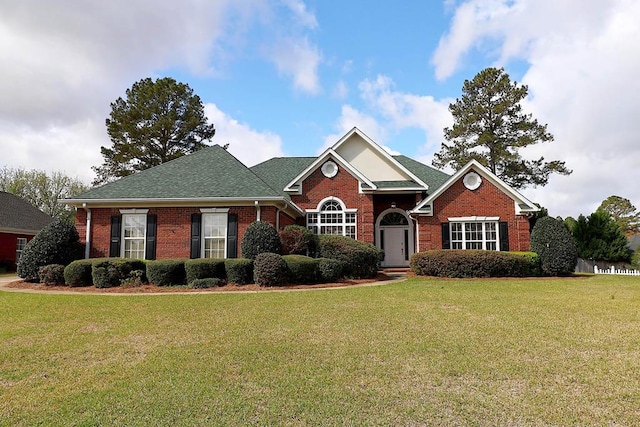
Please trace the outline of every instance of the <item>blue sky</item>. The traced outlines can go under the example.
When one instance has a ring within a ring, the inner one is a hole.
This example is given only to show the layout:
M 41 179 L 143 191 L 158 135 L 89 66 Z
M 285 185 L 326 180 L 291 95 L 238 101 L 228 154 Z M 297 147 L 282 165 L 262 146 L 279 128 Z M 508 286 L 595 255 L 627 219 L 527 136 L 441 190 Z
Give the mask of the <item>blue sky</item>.
M 638 112 L 640 108 L 640 49 L 636 47 L 640 29 L 634 17 L 640 16 L 640 3 L 636 0 L 502 0 L 386 1 L 220 0 L 208 2 L 156 0 L 93 2 L 62 0 L 51 4 L 33 0 L 0 4 L 0 92 L 5 100 L 0 107 L 0 166 L 59 170 L 88 182 L 94 178 L 91 166 L 101 165 L 100 146 L 109 145 L 104 124 L 111 103 L 140 78 L 169 76 L 189 84 L 205 103 L 206 113 L 218 130 L 212 143 L 230 144 L 230 151 L 249 166 L 274 156 L 305 156 L 318 154 L 355 125 L 390 151 L 408 155 L 428 164 L 443 141 L 442 129 L 452 123 L 447 105 L 461 94 L 462 83 L 487 66 L 503 66 L 514 80 L 528 84 L 530 95 L 523 105 L 555 135 L 556 141 L 526 150 L 525 157 L 565 160 L 573 175 L 553 177 L 546 187 L 524 189 L 523 194 L 560 216 L 590 214 L 608 195 L 620 195 L 640 207 L 640 153 Z

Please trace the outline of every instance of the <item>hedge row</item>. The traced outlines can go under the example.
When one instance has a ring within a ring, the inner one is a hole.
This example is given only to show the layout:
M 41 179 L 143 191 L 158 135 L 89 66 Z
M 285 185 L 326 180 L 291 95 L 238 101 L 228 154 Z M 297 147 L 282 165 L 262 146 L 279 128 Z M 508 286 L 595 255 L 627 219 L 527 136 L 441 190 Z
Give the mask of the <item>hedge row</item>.
M 355 240 L 348 237 L 336 235 L 320 235 L 319 238 L 320 249 L 319 253 L 321 258 L 328 258 L 340 261 L 344 264 L 344 277 L 355 278 L 370 278 L 377 276 L 378 263 L 384 259 L 384 252 L 377 247 L 371 244 Z
M 432 250 L 414 254 L 411 258 L 410 265 L 412 272 L 418 275 L 458 278 L 485 277 L 536 277 L 541 275 L 541 265 L 539 256 L 532 252 L 507 252 L 472 250 Z

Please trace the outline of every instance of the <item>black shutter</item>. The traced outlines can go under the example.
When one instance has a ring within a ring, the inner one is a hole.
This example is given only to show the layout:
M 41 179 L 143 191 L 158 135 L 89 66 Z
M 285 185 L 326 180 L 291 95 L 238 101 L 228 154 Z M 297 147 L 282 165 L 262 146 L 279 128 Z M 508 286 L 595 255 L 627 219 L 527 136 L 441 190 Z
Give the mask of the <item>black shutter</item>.
M 111 229 L 110 248 L 109 257 L 120 257 L 121 230 L 122 215 L 116 215 L 111 217 Z
M 441 224 L 442 232 L 442 249 L 449 249 L 451 248 L 450 239 L 450 224 L 448 223 L 443 223 Z
M 157 215 L 152 214 L 148 214 L 146 219 L 147 219 L 146 237 L 145 252 L 145 259 L 150 260 L 154 260 L 156 257 L 157 233 Z
M 500 247 L 501 252 L 502 251 L 509 251 L 509 243 L 508 226 L 508 222 L 499 222 Z
M 202 214 L 196 213 L 191 214 L 191 244 L 190 259 L 201 258 L 201 230 Z
M 404 255 L 405 261 L 408 261 L 409 259 L 409 231 L 405 229 L 404 232 Z
M 228 217 L 227 242 L 227 258 L 237 258 L 238 224 L 238 214 L 229 214 Z

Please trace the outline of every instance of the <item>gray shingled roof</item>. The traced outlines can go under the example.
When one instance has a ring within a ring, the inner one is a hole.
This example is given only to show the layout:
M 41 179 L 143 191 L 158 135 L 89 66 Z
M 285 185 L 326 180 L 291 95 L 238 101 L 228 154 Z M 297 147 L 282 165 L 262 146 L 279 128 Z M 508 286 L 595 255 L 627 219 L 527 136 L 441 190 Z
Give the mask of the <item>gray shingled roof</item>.
M 395 155 L 393 158 L 419 178 L 429 186 L 428 194 L 430 194 L 445 183 L 450 177 L 448 174 L 403 155 Z
M 282 198 L 282 192 L 272 188 L 258 176 L 218 144 L 171 161 L 90 190 L 73 198 L 77 200 L 91 200 L 162 199 L 215 198 Z
M 276 157 L 268 160 L 251 167 L 251 170 L 259 176 L 273 188 L 281 192 L 287 185 L 312 163 L 318 158 L 315 157 Z
M 52 217 L 44 213 L 23 199 L 10 193 L 4 192 L 0 192 L 0 231 L 4 230 L 19 231 L 25 232 L 25 234 L 36 234 L 45 226 L 52 222 Z

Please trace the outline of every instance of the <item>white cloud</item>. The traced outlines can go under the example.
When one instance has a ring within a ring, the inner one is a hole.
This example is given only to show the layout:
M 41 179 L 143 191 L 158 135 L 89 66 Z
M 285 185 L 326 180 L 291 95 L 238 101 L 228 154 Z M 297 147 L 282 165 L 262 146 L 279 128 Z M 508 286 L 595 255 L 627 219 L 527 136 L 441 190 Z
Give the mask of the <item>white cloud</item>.
M 307 28 L 314 29 L 318 27 L 318 23 L 314 14 L 309 12 L 303 2 L 299 0 L 282 0 L 285 5 L 293 12 L 294 17 L 298 23 L 300 25 Z
M 529 86 L 530 95 L 525 105 L 541 123 L 547 123 L 556 140 L 548 144 L 540 144 L 527 150 L 526 154 L 532 157 L 544 156 L 546 160 L 563 159 L 574 172 L 568 177 L 554 176 L 546 187 L 524 190 L 529 197 L 547 207 L 552 215 L 566 216 L 591 213 L 607 197 L 614 194 L 630 199 L 636 206 L 640 206 L 640 188 L 639 182 L 640 147 L 637 142 L 640 129 L 637 113 L 640 109 L 640 79 L 640 56 L 636 45 L 640 37 L 640 28 L 636 19 L 640 14 L 640 3 L 632 0 L 603 0 L 548 2 L 530 0 L 486 2 L 471 0 L 457 7 L 450 30 L 442 39 L 434 58 L 437 76 L 443 78 L 452 74 L 466 53 L 476 48 L 508 69 L 508 61 L 512 59 L 525 60 L 529 65 L 522 81 Z
M 247 124 L 240 123 L 227 114 L 222 111 L 213 103 L 205 104 L 205 114 L 211 123 L 215 124 L 216 132 L 213 142 L 222 146 L 229 144 L 228 151 L 247 166 L 251 166 L 265 160 L 275 157 L 283 156 L 282 146 L 282 142 L 279 136 L 268 131 L 264 132 L 260 132 L 250 128 Z
M 307 38 L 286 38 L 281 40 L 269 49 L 269 56 L 276 66 L 279 72 L 292 78 L 294 87 L 299 90 L 311 94 L 316 94 L 320 92 L 320 87 L 318 75 L 318 69 L 321 59 L 321 55 L 317 48 L 308 41 Z
M 349 105 L 342 105 L 341 114 L 335 124 L 336 133 L 325 136 L 323 146 L 317 152 L 318 155 L 333 145 L 348 132 L 355 127 L 356 127 L 377 143 L 381 145 L 386 138 L 386 131 L 373 116 L 365 114 Z

